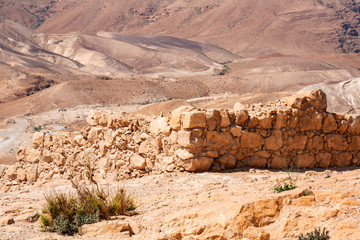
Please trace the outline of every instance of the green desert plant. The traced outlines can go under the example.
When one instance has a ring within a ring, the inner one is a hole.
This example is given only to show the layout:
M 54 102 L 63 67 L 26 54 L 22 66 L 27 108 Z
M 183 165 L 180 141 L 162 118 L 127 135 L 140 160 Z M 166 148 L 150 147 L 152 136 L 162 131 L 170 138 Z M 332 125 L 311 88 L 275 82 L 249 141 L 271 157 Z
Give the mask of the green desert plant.
M 99 186 L 93 177 L 93 169 L 89 163 L 88 165 L 87 177 L 90 181 L 90 185 L 81 185 L 73 181 L 71 181 L 75 191 L 74 193 L 65 193 L 55 190 L 51 192 L 45 193 L 46 204 L 40 217 L 40 228 L 44 231 L 56 232 L 60 234 L 72 235 L 78 232 L 79 227 L 85 224 L 89 224 L 97 222 L 101 220 L 108 219 L 112 216 L 121 215 L 127 212 L 135 209 L 134 200 L 127 194 L 125 189 L 120 187 L 114 192 Z
M 330 239 L 329 232 L 324 228 L 321 232 L 321 228 L 315 228 L 314 231 L 310 232 L 311 233 L 306 233 L 305 237 L 302 233 L 299 237 L 298 240 L 326 240 Z
M 296 188 L 297 186 L 291 181 L 289 182 L 283 182 L 283 184 L 279 183 L 276 184 L 273 188 L 274 192 L 280 193 L 286 191 L 292 190 Z

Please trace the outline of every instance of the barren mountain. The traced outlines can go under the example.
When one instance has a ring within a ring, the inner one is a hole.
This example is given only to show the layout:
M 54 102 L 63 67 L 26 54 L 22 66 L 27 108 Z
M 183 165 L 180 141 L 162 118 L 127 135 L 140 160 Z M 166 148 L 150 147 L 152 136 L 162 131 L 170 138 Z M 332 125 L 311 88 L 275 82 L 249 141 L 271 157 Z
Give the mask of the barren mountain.
M 101 31 L 119 32 L 131 34 L 162 35 L 168 35 L 205 42 L 214 43 L 244 56 L 278 52 L 285 54 L 292 54 L 320 52 L 360 52 L 358 35 L 360 28 L 358 16 L 360 7 L 359 0 L 333 0 L 329 1 L 313 0 L 290 1 L 286 0 L 248 0 L 238 1 L 234 0 L 214 1 L 203 0 L 199 1 L 169 0 L 165 1 L 155 0 L 116 1 L 106 0 L 88 0 L 84 1 L 72 0 L 67 1 L 51 0 L 34 1 L 30 0 L 18 2 L 2 0 L 0 9 L 1 15 L 11 18 L 32 28 L 37 28 L 41 31 L 51 33 L 65 33 L 75 31 L 94 33 Z

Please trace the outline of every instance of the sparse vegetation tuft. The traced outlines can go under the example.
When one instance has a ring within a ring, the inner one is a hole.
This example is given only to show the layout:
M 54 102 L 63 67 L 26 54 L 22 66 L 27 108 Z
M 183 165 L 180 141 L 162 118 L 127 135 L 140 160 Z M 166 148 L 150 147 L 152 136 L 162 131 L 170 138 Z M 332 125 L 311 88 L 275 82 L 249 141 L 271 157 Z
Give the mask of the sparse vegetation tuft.
M 227 64 L 231 63 L 233 61 L 228 61 L 226 62 L 220 63 L 223 67 L 222 72 L 221 70 L 220 75 L 225 75 L 227 71 L 229 71 L 231 69 Z
M 305 237 L 302 233 L 299 237 L 298 240 L 326 240 L 330 239 L 329 232 L 325 228 L 321 231 L 320 227 L 319 229 L 315 228 L 314 231 L 311 232 L 306 234 Z
M 72 235 L 78 232 L 79 227 L 85 224 L 89 224 L 98 222 L 102 220 L 108 219 L 112 216 L 122 215 L 128 211 L 134 210 L 135 208 L 134 200 L 127 194 L 124 188 L 119 188 L 113 193 L 108 189 L 99 186 L 93 177 L 93 172 L 90 167 L 87 175 L 91 183 L 90 186 L 88 185 L 83 186 L 73 181 L 71 182 L 76 191 L 68 194 L 58 191 L 54 191 L 45 194 L 46 204 L 40 217 L 40 226 L 43 231 L 57 232 L 57 233 L 65 235 Z
M 40 132 L 42 130 L 42 126 L 36 126 L 38 127 L 34 127 L 34 132 Z
M 284 182 L 281 184 L 282 183 L 277 183 L 274 187 L 274 189 L 273 187 L 274 192 L 280 193 L 286 191 L 292 190 L 296 188 L 297 187 L 294 183 L 290 181 L 291 182 Z

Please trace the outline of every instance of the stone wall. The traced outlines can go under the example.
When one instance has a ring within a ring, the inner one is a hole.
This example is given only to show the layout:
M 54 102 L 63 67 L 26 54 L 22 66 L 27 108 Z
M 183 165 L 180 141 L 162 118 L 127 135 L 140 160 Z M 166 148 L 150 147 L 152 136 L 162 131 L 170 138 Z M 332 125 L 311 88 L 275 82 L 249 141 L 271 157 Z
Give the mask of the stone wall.
M 137 177 L 152 171 L 221 171 L 222 169 L 247 167 L 280 169 L 289 167 L 310 168 L 341 167 L 360 164 L 360 117 L 326 112 L 326 96 L 322 91 L 317 90 L 299 95 L 295 95 L 266 105 L 261 104 L 246 106 L 236 103 L 233 110 L 206 110 L 189 107 L 182 107 L 176 110 L 168 117 L 159 116 L 153 119 L 139 118 L 128 118 L 122 113 L 111 114 L 107 113 L 91 112 L 87 119 L 89 126 L 76 133 L 56 133 L 52 134 L 34 133 L 32 149 L 22 148 L 17 153 L 18 163 L 7 168 L 0 169 L 0 177 L 8 181 L 27 182 L 50 179 L 75 177 L 79 180 L 84 179 L 89 168 L 93 168 L 95 177 L 99 181 L 111 181 L 126 177 Z

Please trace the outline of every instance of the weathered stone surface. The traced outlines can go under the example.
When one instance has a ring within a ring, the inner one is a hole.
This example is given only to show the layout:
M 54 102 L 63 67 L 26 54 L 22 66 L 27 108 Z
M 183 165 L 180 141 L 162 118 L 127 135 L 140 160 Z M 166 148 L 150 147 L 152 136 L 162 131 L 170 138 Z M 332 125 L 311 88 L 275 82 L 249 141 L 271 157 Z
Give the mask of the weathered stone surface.
M 202 133 L 198 131 L 179 131 L 178 134 L 178 144 L 183 147 L 192 148 L 197 148 L 202 147 L 203 143 Z
M 240 137 L 242 133 L 242 127 L 236 126 L 234 126 L 230 128 L 230 133 L 235 137 Z
M 27 152 L 26 162 L 33 163 L 38 163 L 40 161 L 41 155 L 41 151 L 33 149 L 29 150 Z
M 236 165 L 237 160 L 236 159 L 233 155 L 227 154 L 224 155 L 216 159 L 216 163 L 217 162 L 226 168 L 234 168 Z
M 274 156 L 271 160 L 271 162 L 270 167 L 276 169 L 283 169 L 288 167 L 290 162 L 290 159 L 286 157 L 282 157 Z
M 352 158 L 352 154 L 347 152 L 342 153 L 334 154 L 333 155 L 332 164 L 337 167 L 342 167 L 349 166 L 351 163 Z
M 335 119 L 332 114 L 328 114 L 324 121 L 322 130 L 323 130 L 324 133 L 327 133 L 337 130 L 337 124 Z
M 44 144 L 44 140 L 45 134 L 44 132 L 35 132 L 32 139 L 32 147 L 35 149 L 39 148 L 43 148 Z
M 193 111 L 191 112 L 187 112 L 183 113 L 182 122 L 182 127 L 185 129 L 197 128 L 197 127 L 201 128 L 205 128 L 206 126 L 206 112 L 202 111 Z
M 184 160 L 196 157 L 193 155 L 195 154 L 190 153 L 188 150 L 184 149 L 180 149 L 176 150 L 176 156 L 183 160 Z
M 349 123 L 347 131 L 352 134 L 360 134 L 360 118 L 359 116 L 353 117 L 353 116 L 349 119 Z
M 269 137 L 265 139 L 265 143 L 264 148 L 270 150 L 277 150 L 281 148 L 283 144 L 282 138 L 282 134 L 280 130 L 276 130 L 272 132 L 272 136 Z
M 242 104 L 237 102 L 234 106 L 234 110 L 233 108 L 235 114 L 236 124 L 242 126 L 245 124 L 249 117 L 248 111 L 246 110 Z
M 352 136 L 350 145 L 349 146 L 349 150 L 352 151 L 360 151 L 360 136 Z
M 267 160 L 266 158 L 256 157 L 248 157 L 250 158 L 246 158 L 243 160 L 242 161 L 245 165 L 245 166 L 249 167 L 260 168 L 265 168 L 266 166 Z
M 296 136 L 289 138 L 288 142 L 289 146 L 289 149 L 297 149 L 301 150 L 305 149 L 305 148 L 307 141 L 307 136 L 303 135 L 296 135 Z
M 286 127 L 287 126 L 287 122 L 288 116 L 284 111 L 281 111 L 277 112 L 276 116 L 276 120 L 274 125 L 274 129 L 281 129 Z
M 250 132 L 244 132 L 241 137 L 241 148 L 255 148 L 263 145 L 264 144 L 264 140 L 263 137 L 256 133 Z
M 296 156 L 295 161 L 295 167 L 302 168 L 314 168 L 316 164 L 315 158 L 313 154 L 311 153 L 307 153 L 309 154 L 304 154 Z
M 146 165 L 146 163 L 145 159 L 141 156 L 137 154 L 135 154 L 131 156 L 130 161 L 132 165 L 135 169 L 139 169 L 140 170 L 145 169 Z
M 151 121 L 150 126 L 150 132 L 157 135 L 161 133 L 170 133 L 170 127 L 167 123 L 167 118 L 165 117 L 160 117 Z
M 315 90 L 307 92 L 301 93 L 285 98 L 284 99 L 284 100 L 290 107 L 295 108 L 302 110 L 307 109 L 311 107 L 315 109 L 322 110 L 326 110 L 327 106 L 327 102 L 326 95 L 323 91 L 319 89 L 320 90 Z
M 327 168 L 329 167 L 331 163 L 332 155 L 329 153 L 320 153 L 316 155 L 316 161 L 321 168 Z
M 221 120 L 220 121 L 220 127 L 228 127 L 231 123 L 231 121 L 227 110 L 224 109 L 220 111 Z
M 206 112 L 206 116 L 208 128 L 209 131 L 213 131 L 214 130 L 219 126 L 221 119 L 220 111 L 219 110 L 215 110 L 211 109 Z
M 300 131 L 319 130 L 322 128 L 322 122 L 323 118 L 321 113 L 317 112 L 313 112 L 312 114 L 306 114 L 299 117 L 299 123 Z
M 324 148 L 324 141 L 322 137 L 320 136 L 315 136 L 312 138 L 311 147 L 312 149 L 319 150 L 323 150 Z
M 197 171 L 200 172 L 209 170 L 214 161 L 214 159 L 213 158 L 205 157 L 196 157 L 198 158 L 188 159 L 190 160 L 185 160 L 182 162 L 182 166 L 188 171 L 193 172 Z
M 177 131 L 181 129 L 181 118 L 182 114 L 181 111 L 176 111 L 176 110 L 172 113 L 169 124 L 171 129 L 172 129 Z
M 272 128 L 272 120 L 271 115 L 267 113 L 263 113 L 258 116 L 259 124 L 262 129 L 268 129 Z
M 346 150 L 348 147 L 348 145 L 346 137 L 342 135 L 336 134 L 329 134 L 331 135 L 327 135 L 326 140 L 327 147 L 331 150 Z
M 206 146 L 213 149 L 220 149 L 220 148 L 234 144 L 234 141 L 230 133 L 228 132 L 224 132 L 208 131 L 206 137 L 207 142 Z
M 129 223 L 121 221 L 103 221 L 98 223 L 82 225 L 79 229 L 79 234 L 82 236 L 86 237 L 107 236 L 112 238 L 115 237 L 121 237 L 130 236 L 131 232 Z

